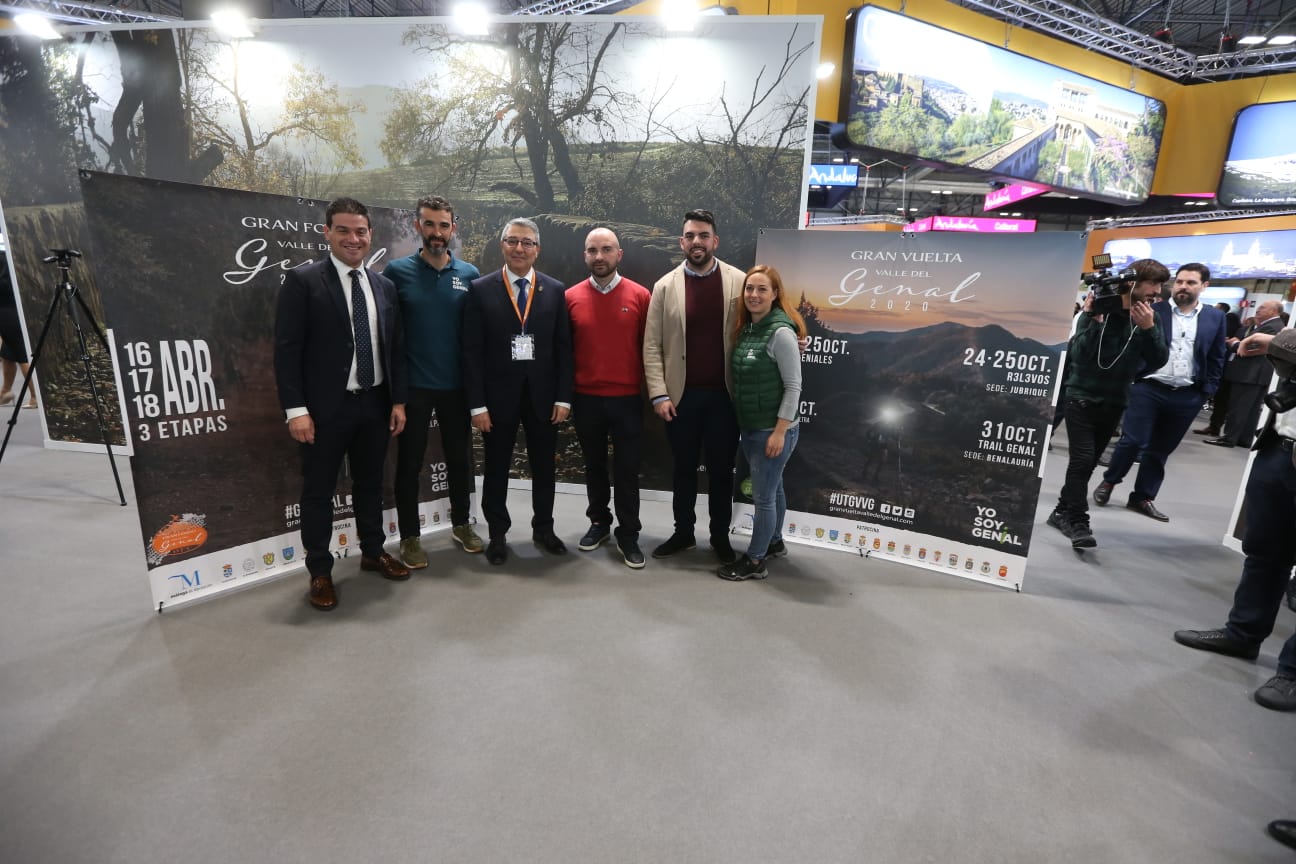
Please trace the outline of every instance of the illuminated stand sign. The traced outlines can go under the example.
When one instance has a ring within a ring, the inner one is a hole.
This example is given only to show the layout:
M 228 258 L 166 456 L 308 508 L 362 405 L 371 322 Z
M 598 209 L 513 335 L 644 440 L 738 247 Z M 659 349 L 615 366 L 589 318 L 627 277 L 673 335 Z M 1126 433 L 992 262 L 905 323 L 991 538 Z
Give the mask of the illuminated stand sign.
M 1036 220 L 963 217 L 947 216 L 932 216 L 911 223 L 905 227 L 906 231 L 914 232 L 945 231 L 983 233 L 1022 233 L 1035 232 Z
M 1008 184 L 1001 188 L 992 190 L 986 194 L 983 207 L 983 211 L 990 211 L 1006 205 L 1037 196 L 1049 191 L 1047 187 L 1025 183 Z
M 858 185 L 858 164 L 812 164 L 808 176 L 808 184 L 814 186 L 839 187 L 854 187 Z

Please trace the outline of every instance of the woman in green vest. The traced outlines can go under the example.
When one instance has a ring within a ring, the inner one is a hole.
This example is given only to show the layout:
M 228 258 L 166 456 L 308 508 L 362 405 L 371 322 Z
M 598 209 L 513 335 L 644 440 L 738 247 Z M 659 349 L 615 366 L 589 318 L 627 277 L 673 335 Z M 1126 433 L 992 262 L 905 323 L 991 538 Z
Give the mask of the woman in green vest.
M 783 470 L 797 442 L 799 431 L 799 409 L 802 381 L 798 340 L 806 335 L 805 323 L 787 298 L 780 275 L 775 268 L 759 264 L 747 272 L 742 295 L 742 308 L 735 322 L 734 348 L 730 358 L 734 401 L 740 434 L 740 445 L 749 466 L 755 510 L 751 540 L 746 553 L 733 564 L 722 566 L 717 572 L 721 578 L 733 581 L 766 578 L 765 559 L 788 554 L 782 536 L 786 507 L 783 483 Z

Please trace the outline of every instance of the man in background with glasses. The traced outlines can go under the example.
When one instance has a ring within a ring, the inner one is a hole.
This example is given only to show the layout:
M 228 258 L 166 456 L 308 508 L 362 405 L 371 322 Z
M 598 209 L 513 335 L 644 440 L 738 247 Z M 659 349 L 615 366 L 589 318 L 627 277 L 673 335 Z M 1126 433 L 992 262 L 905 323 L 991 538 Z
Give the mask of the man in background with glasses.
M 506 536 L 511 524 L 507 506 L 508 481 L 518 424 L 524 426 L 532 485 L 532 540 L 551 554 L 565 554 L 566 546 L 554 531 L 553 511 L 555 488 L 557 426 L 569 418 L 573 389 L 573 361 L 570 328 L 563 283 L 534 269 L 540 250 L 540 228 L 530 219 L 514 218 L 503 228 L 500 241 L 505 266 L 472 282 L 465 306 L 463 330 L 463 381 L 473 427 L 483 434 L 485 464 L 481 508 L 490 533 L 485 556 L 493 566 L 507 561 Z

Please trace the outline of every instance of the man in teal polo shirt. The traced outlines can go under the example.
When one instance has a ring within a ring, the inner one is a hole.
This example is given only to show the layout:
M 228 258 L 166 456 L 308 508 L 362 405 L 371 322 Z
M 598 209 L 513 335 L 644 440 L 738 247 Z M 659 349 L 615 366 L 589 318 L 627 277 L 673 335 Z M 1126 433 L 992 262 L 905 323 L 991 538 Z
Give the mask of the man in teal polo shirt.
M 467 552 L 480 553 L 485 545 L 469 523 L 470 496 L 473 489 L 469 413 L 462 386 L 460 363 L 460 335 L 463 310 L 470 282 L 481 275 L 475 266 L 455 258 L 449 246 L 456 230 L 453 206 L 441 196 L 428 196 L 418 200 L 416 226 L 423 240 L 420 252 L 391 262 L 383 272 L 397 287 L 404 329 L 409 381 L 406 430 L 399 436 L 395 488 L 400 537 L 400 557 L 409 568 L 425 568 L 429 562 L 420 542 L 418 507 L 419 480 L 426 467 L 426 444 L 431 415 L 435 411 L 444 451 L 451 509 L 452 537 Z

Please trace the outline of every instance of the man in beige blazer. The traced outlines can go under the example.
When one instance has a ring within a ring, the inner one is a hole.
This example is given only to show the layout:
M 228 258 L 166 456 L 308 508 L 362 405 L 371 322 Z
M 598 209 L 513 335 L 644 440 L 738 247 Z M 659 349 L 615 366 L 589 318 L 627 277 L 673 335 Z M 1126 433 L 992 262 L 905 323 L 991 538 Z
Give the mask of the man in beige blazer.
M 732 384 L 728 362 L 733 340 L 733 327 L 745 277 L 742 271 L 714 257 L 720 243 L 713 214 L 705 209 L 686 212 L 680 244 L 686 261 L 656 282 L 650 301 L 644 341 L 644 365 L 648 390 L 655 412 L 666 424 L 667 438 L 673 454 L 673 535 L 653 551 L 653 558 L 663 558 L 695 547 L 697 472 L 700 458 L 704 458 L 708 478 L 710 544 L 722 564 L 736 560 L 728 535 L 732 513 L 733 474 L 739 433 L 730 395 Z

